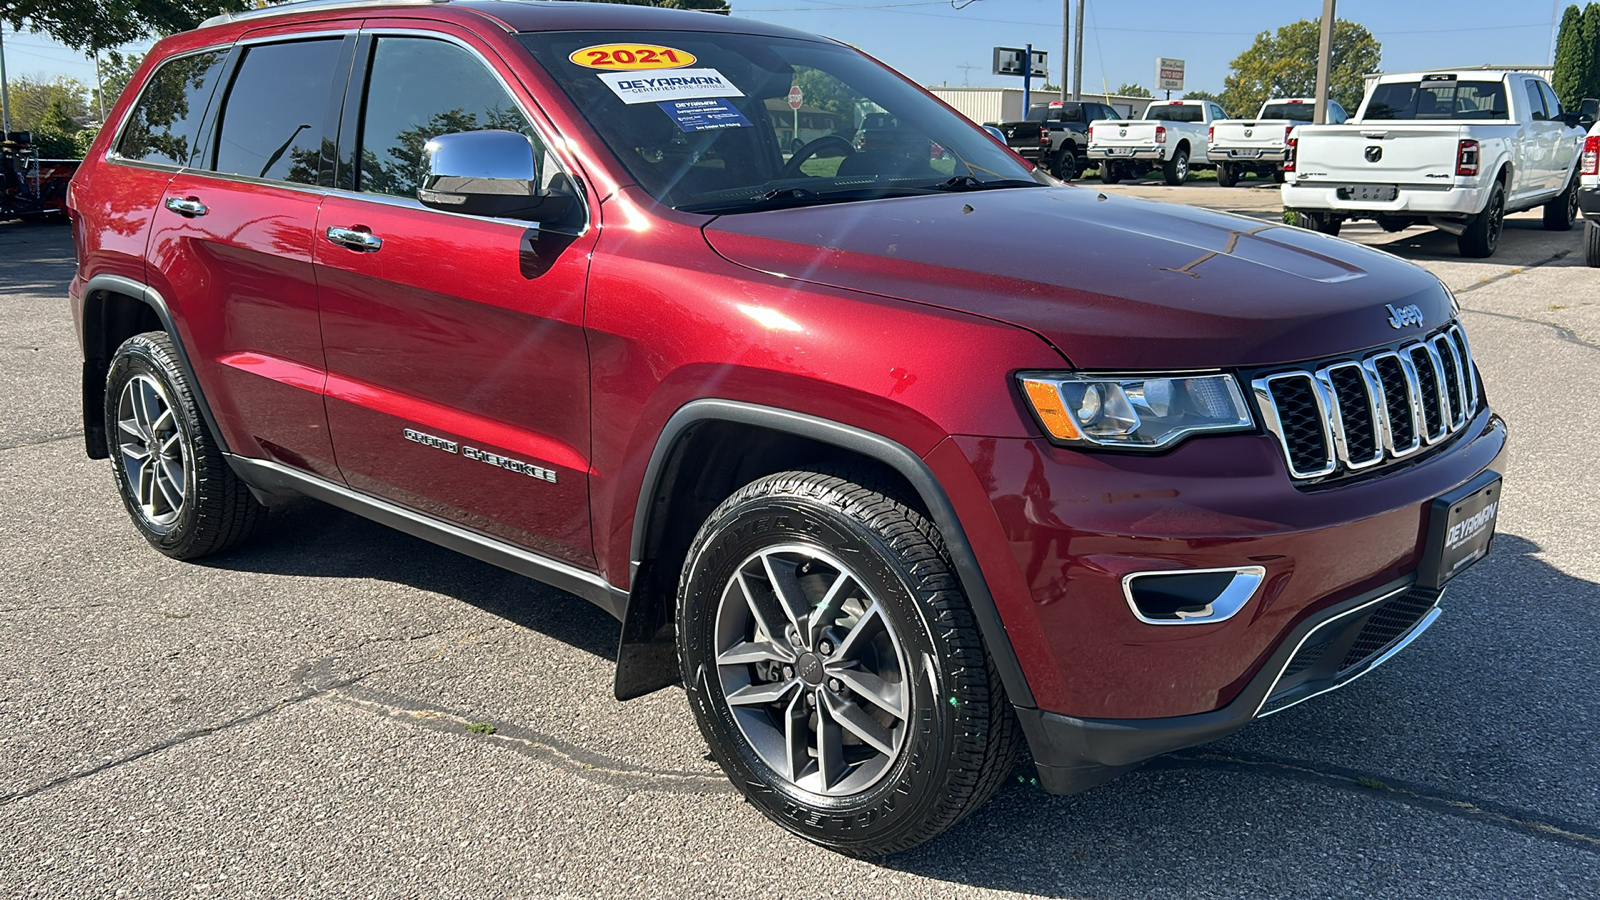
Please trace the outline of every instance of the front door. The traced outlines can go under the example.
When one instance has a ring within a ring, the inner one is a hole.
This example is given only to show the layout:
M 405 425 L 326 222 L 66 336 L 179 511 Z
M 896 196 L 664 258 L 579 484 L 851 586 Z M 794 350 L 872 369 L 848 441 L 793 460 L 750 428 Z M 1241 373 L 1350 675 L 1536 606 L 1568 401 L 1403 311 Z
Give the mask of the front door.
M 596 234 L 553 242 L 524 223 L 431 211 L 416 201 L 426 140 L 441 134 L 486 129 L 520 131 L 532 141 L 546 180 L 563 177 L 521 108 L 485 56 L 457 41 L 381 32 L 363 35 L 353 71 L 356 83 L 345 105 L 344 147 L 356 147 L 341 160 L 340 187 L 321 206 L 314 239 L 324 344 L 328 362 L 327 413 L 339 466 L 351 487 L 574 564 L 593 565 L 588 509 L 589 433 L 588 356 L 582 323 L 589 254 Z

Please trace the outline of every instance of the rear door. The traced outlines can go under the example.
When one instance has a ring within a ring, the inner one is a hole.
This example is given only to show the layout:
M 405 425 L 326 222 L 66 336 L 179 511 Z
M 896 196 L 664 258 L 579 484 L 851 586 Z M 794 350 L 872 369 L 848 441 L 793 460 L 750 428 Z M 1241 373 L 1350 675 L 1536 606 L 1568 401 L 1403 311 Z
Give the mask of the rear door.
M 593 564 L 588 515 L 589 432 L 589 369 L 583 319 L 588 260 L 598 229 L 575 238 L 542 233 L 523 222 L 453 214 L 424 208 L 417 199 L 425 141 L 444 133 L 489 129 L 520 131 L 533 143 L 545 181 L 568 177 L 537 131 L 512 71 L 464 33 L 417 34 L 414 22 L 406 33 L 364 30 L 344 111 L 337 191 L 323 203 L 316 229 L 315 249 L 328 368 L 328 417 L 341 470 L 351 487 L 575 564 Z
M 290 38 L 265 35 L 238 44 L 220 90 L 221 110 L 208 125 L 193 166 L 173 176 L 157 211 L 149 249 L 151 283 L 168 299 L 211 408 L 232 450 L 338 479 L 322 396 L 325 371 L 312 260 L 312 229 L 331 174 L 331 140 L 355 36 L 332 33 Z

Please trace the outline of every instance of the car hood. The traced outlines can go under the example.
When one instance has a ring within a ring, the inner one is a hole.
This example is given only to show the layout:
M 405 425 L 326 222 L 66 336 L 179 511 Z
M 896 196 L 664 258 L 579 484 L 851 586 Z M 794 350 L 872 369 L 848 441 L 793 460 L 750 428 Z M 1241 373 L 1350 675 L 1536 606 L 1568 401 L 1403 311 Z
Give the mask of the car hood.
M 1090 188 L 1063 187 L 1006 189 L 869 201 L 723 216 L 704 227 L 706 239 L 717 253 L 735 264 L 804 281 L 882 295 L 980 315 L 1032 330 L 1054 344 L 1078 368 L 1115 370 L 1251 367 L 1326 357 L 1393 342 L 1441 325 L 1453 315 L 1451 296 L 1430 273 L 1391 255 L 1301 229 L 1196 208 L 1111 196 Z M 1417 304 L 1424 324 L 1396 331 L 1390 309 Z

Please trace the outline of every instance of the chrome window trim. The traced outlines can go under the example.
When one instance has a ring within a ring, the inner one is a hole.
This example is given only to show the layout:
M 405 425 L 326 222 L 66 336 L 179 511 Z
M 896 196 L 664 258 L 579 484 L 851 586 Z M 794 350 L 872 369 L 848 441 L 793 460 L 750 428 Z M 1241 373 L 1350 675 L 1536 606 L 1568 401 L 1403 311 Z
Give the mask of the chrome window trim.
M 1241 611 L 1253 597 L 1265 578 L 1265 568 L 1261 566 L 1241 566 L 1216 568 L 1139 571 L 1125 575 L 1121 580 L 1124 599 L 1135 618 L 1145 624 L 1161 626 L 1205 625 L 1227 621 Z M 1132 587 L 1135 580 L 1143 577 L 1158 576 L 1215 574 L 1233 572 L 1234 577 L 1219 595 L 1207 607 L 1210 612 L 1194 616 L 1175 619 L 1151 619 L 1142 614 L 1133 598 Z

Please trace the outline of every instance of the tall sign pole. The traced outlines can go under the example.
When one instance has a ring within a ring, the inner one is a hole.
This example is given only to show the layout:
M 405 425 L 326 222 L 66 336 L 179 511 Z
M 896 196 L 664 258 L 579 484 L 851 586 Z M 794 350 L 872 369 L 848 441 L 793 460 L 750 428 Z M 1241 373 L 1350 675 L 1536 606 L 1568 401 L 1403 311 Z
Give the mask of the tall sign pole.
M 1070 8 L 1071 0 L 1062 0 L 1063 12 L 1063 24 L 1061 50 L 1061 69 L 1062 75 L 1060 83 L 1059 99 L 1063 101 L 1069 99 L 1069 89 L 1065 75 L 1067 61 L 1077 57 L 1069 55 L 1070 26 L 1071 20 Z M 1081 26 L 1081 0 L 1080 1 L 1080 28 Z M 1076 99 L 1075 91 L 1071 99 Z
M 1319 48 L 1316 76 L 1314 124 L 1325 124 L 1330 82 L 1331 58 L 1331 46 L 1335 20 L 1335 0 L 1324 0 L 1320 31 Z
M 1075 49 L 1071 58 L 1073 62 L 1073 77 L 1072 100 L 1081 100 L 1081 91 L 1083 60 L 1083 48 L 1085 17 L 1085 0 L 1077 0 L 1077 21 L 1075 39 Z M 1063 63 L 1066 58 L 1064 49 Z M 1063 76 L 1065 71 L 1063 64 Z
M 1025 47 L 1023 58 L 1024 95 L 1023 99 L 1024 119 L 1031 106 L 1031 83 L 1032 61 L 1032 46 L 1029 42 Z

